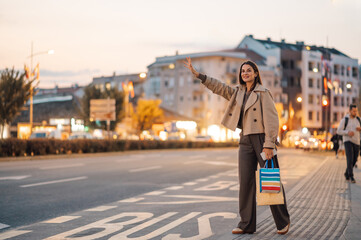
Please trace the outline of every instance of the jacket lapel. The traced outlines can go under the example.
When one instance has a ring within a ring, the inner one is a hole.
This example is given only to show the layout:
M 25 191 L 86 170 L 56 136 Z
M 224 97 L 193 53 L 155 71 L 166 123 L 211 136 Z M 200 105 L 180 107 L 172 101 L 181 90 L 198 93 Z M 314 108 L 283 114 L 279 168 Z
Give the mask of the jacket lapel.
M 256 102 L 258 98 L 258 94 L 253 91 L 252 91 L 247 101 L 245 106 L 244 113 Z

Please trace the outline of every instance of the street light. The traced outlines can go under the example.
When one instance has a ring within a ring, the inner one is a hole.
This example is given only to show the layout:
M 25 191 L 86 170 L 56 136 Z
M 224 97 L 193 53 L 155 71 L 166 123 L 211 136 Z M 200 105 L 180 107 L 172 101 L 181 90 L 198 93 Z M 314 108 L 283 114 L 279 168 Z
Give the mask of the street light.
M 55 51 L 51 49 L 51 50 L 39 52 L 33 53 L 33 42 L 31 42 L 31 54 L 26 58 L 30 58 L 30 73 L 32 74 L 34 70 L 33 67 L 33 57 L 38 55 L 49 54 L 54 54 L 55 52 Z M 30 114 L 30 135 L 32 134 L 33 120 L 33 102 L 34 88 L 35 87 L 31 86 L 30 101 L 30 111 L 29 116 Z
M 297 100 L 297 102 L 301 103 L 302 101 L 302 97 L 299 97 L 295 100 Z

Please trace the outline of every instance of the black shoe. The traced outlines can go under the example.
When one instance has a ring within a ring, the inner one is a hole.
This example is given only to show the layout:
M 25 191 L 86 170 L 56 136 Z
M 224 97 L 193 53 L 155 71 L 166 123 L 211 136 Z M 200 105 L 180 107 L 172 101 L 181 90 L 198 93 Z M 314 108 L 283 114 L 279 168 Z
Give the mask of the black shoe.
M 352 177 L 351 178 L 351 183 L 356 183 L 355 179 Z
M 346 179 L 346 181 L 349 181 L 350 179 L 346 174 L 346 172 L 344 175 Z

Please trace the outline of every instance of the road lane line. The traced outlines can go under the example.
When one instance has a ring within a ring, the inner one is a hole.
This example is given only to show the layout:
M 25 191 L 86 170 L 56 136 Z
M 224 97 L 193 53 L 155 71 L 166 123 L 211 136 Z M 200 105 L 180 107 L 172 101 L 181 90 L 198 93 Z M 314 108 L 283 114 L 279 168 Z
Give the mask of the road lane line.
M 120 203 L 133 203 L 138 202 L 144 200 L 144 198 L 130 198 L 126 199 L 118 201 Z
M 174 187 L 170 187 L 163 189 L 166 190 L 178 190 L 184 188 L 183 186 L 172 186 Z
M 33 187 L 36 186 L 45 185 L 57 183 L 67 182 L 81 180 L 87 179 L 87 177 L 85 176 L 81 176 L 83 177 L 72 178 L 57 180 L 45 182 L 36 183 L 32 184 L 23 185 L 19 186 L 25 188 L 29 187 Z
M 42 170 L 58 169 L 64 168 L 68 168 L 75 167 L 83 166 L 85 165 L 80 163 L 78 164 L 65 165 L 53 166 L 49 167 L 45 167 L 39 168 Z
M 6 228 L 11 227 L 8 225 L 0 223 L 0 230 Z
M 7 239 L 21 235 L 31 232 L 33 231 L 28 230 L 30 231 L 20 230 L 15 230 L 6 232 L 0 234 L 0 240 L 4 240 Z
M 144 168 L 132 169 L 128 171 L 132 173 L 136 172 L 140 172 L 147 171 L 151 170 L 158 169 L 162 168 L 162 166 L 155 166 L 151 167 L 148 167 Z
M 150 196 L 155 196 L 160 195 L 165 193 L 165 191 L 152 191 L 154 192 L 150 192 L 143 195 Z
M 85 211 L 94 212 L 100 212 L 115 208 L 118 206 L 100 206 L 98 207 L 97 207 L 85 210 Z
M 0 180 L 21 180 L 32 176 L 30 175 L 26 175 L 22 176 L 12 176 L 0 177 Z
M 55 223 L 60 224 L 58 223 L 63 223 L 76 219 L 82 217 L 80 216 L 62 216 L 60 217 L 55 218 L 42 222 L 45 223 Z

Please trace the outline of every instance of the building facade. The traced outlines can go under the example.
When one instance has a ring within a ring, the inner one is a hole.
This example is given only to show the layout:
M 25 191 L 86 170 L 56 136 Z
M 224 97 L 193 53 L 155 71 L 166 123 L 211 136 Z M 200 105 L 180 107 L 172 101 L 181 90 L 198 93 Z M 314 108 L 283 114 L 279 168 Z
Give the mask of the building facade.
M 327 130 L 336 126 L 348 110 L 350 103 L 359 103 L 359 84 L 358 61 L 333 48 L 329 48 L 307 45 L 302 42 L 296 42 L 295 44 L 287 43 L 283 39 L 279 42 L 273 41 L 269 38 L 265 40 L 256 39 L 251 35 L 247 35 L 241 42 L 238 47 L 251 49 L 267 59 L 274 57 L 274 68 L 279 70 L 278 73 L 281 77 L 281 82 L 285 114 L 289 128 L 297 130 L 305 127 L 312 131 L 315 130 Z

